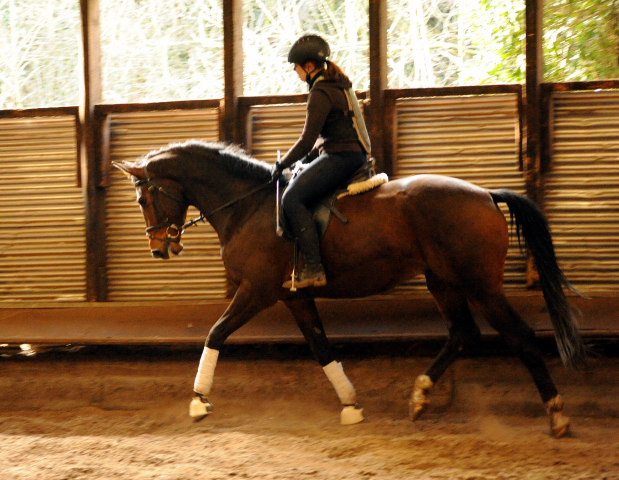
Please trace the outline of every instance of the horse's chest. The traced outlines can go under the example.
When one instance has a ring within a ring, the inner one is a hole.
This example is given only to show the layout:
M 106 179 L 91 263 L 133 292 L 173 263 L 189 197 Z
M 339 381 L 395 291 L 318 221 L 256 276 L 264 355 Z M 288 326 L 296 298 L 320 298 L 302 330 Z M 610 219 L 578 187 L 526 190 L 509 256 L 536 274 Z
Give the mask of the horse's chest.
M 255 236 L 246 236 L 244 235 L 231 241 L 221 248 L 222 259 L 228 275 L 233 281 L 238 282 L 252 273 L 255 269 L 257 264 L 264 265 L 266 260 L 262 258 L 266 249 L 260 246 L 261 240 Z
M 241 258 L 234 254 L 234 248 L 226 246 L 221 248 L 221 254 L 222 260 L 228 276 L 234 281 L 239 281 L 242 276 L 242 270 L 244 263 Z

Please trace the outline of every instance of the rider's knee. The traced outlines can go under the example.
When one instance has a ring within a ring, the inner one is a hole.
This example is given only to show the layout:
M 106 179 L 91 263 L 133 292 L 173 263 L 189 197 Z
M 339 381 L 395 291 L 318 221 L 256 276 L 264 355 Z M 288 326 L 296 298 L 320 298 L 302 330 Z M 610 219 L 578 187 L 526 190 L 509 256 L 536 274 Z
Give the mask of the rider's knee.
M 294 215 L 294 213 L 297 209 L 300 203 L 298 199 L 295 194 L 289 194 L 287 190 L 282 197 L 282 208 L 284 212 L 288 215 Z

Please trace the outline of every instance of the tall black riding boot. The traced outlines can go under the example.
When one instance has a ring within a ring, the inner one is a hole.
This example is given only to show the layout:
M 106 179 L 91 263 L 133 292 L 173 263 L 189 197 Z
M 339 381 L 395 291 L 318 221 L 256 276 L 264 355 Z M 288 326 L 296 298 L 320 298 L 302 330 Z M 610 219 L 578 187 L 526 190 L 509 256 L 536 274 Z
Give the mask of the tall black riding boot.
M 298 231 L 297 237 L 304 262 L 303 268 L 295 281 L 295 288 L 305 288 L 311 286 L 317 287 L 327 285 L 325 272 L 321 262 L 319 242 L 319 238 L 314 223 L 313 225 L 302 228 Z M 283 288 L 292 288 L 292 281 L 289 280 L 283 284 Z
M 296 288 L 305 288 L 311 286 L 317 287 L 324 286 L 327 284 L 325 271 L 321 263 L 316 264 L 306 262 L 295 283 Z

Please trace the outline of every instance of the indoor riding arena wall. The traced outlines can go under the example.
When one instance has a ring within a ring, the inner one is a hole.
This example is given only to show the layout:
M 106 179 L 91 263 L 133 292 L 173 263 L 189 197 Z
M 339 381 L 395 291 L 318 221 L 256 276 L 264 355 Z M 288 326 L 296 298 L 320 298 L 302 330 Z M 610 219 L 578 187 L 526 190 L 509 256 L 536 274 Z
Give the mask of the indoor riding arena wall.
M 462 178 L 488 188 L 506 187 L 537 199 L 549 220 L 560 266 L 582 296 L 568 296 L 580 313 L 580 327 L 587 344 L 597 354 L 583 371 L 565 370 L 557 355 L 548 315 L 529 260 L 511 240 L 504 283 L 513 306 L 534 329 L 554 379 L 566 402 L 565 414 L 572 418 L 571 437 L 556 441 L 549 434 L 548 419 L 527 372 L 481 319 L 482 345 L 456 362 L 436 385 L 426 417 L 412 424 L 408 418 L 408 402 L 415 378 L 424 371 L 445 340 L 447 329 L 422 280 L 412 279 L 388 294 L 360 300 L 325 300 L 317 302 L 326 331 L 356 390 L 367 421 L 353 426 L 339 426 L 340 403 L 285 307 L 277 304 L 234 333 L 220 355 L 211 397 L 216 412 L 201 422 L 192 422 L 187 412 L 201 349 L 209 330 L 224 311 L 233 292 L 224 275 L 216 236 L 208 223 L 193 227 L 184 235 L 185 255 L 165 262 L 151 258 L 133 191 L 110 161 L 132 160 L 163 145 L 188 139 L 221 140 L 224 118 L 219 100 L 157 104 L 96 106 L 97 166 L 87 165 L 79 146 L 83 136 L 77 107 L 0 112 L 0 356 L 0 479 L 216 479 L 239 478 L 284 479 L 494 479 L 619 479 L 619 425 L 617 340 L 619 332 L 619 218 L 619 84 L 603 89 L 594 84 L 543 84 L 545 144 L 541 164 L 532 167 L 523 159 L 526 146 L 521 85 L 419 90 L 386 90 L 384 100 L 384 156 L 377 167 L 393 178 L 420 173 L 437 173 Z M 302 128 L 304 95 L 287 97 L 239 97 L 240 127 L 247 151 L 270 163 L 293 143 Z
M 195 138 L 211 141 L 222 140 L 223 117 L 219 100 L 155 104 L 97 105 L 98 165 L 87 167 L 78 143 L 82 136 L 77 107 L 0 111 L 0 210 L 3 220 L 0 230 L 0 341 L 7 343 L 176 343 L 199 344 L 234 292 L 225 277 L 216 235 L 208 223 L 189 228 L 184 237 L 185 255 L 167 262 L 151 259 L 143 232 L 143 219 L 121 172 L 110 167 L 110 161 L 132 160 L 170 143 Z M 585 336 L 616 335 L 619 328 L 615 314 L 619 288 L 619 224 L 616 206 L 619 201 L 619 114 L 619 92 L 592 82 L 583 85 L 543 84 L 546 139 L 541 163 L 533 168 L 523 159 L 526 143 L 521 85 L 511 85 L 385 91 L 383 160 L 377 167 L 392 178 L 421 173 L 435 173 L 458 177 L 488 188 L 509 188 L 537 199 L 549 220 L 560 266 L 584 298 L 572 298 L 582 311 L 581 328 Z M 423 338 L 446 334 L 420 277 L 385 295 L 371 299 L 321 302 L 321 308 L 337 339 Z M 303 95 L 271 97 L 239 97 L 240 127 L 246 149 L 259 159 L 274 162 L 277 150 L 285 151 L 297 138 L 304 122 Z M 513 238 L 505 269 L 505 290 L 531 324 L 544 336 L 548 329 L 532 264 Z M 233 336 L 232 341 L 301 341 L 300 334 L 288 328 L 289 318 L 279 306 Z M 95 182 L 96 197 L 86 186 Z

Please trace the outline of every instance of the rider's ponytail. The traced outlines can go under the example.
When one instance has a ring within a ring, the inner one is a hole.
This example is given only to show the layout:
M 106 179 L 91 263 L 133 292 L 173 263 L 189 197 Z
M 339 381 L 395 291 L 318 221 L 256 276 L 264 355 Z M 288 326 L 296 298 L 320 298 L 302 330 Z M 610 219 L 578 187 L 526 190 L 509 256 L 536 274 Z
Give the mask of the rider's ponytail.
M 335 62 L 327 60 L 326 62 L 326 67 L 323 75 L 324 75 L 325 80 L 337 79 L 338 80 L 342 79 L 350 81 L 347 75 L 343 71 Z

